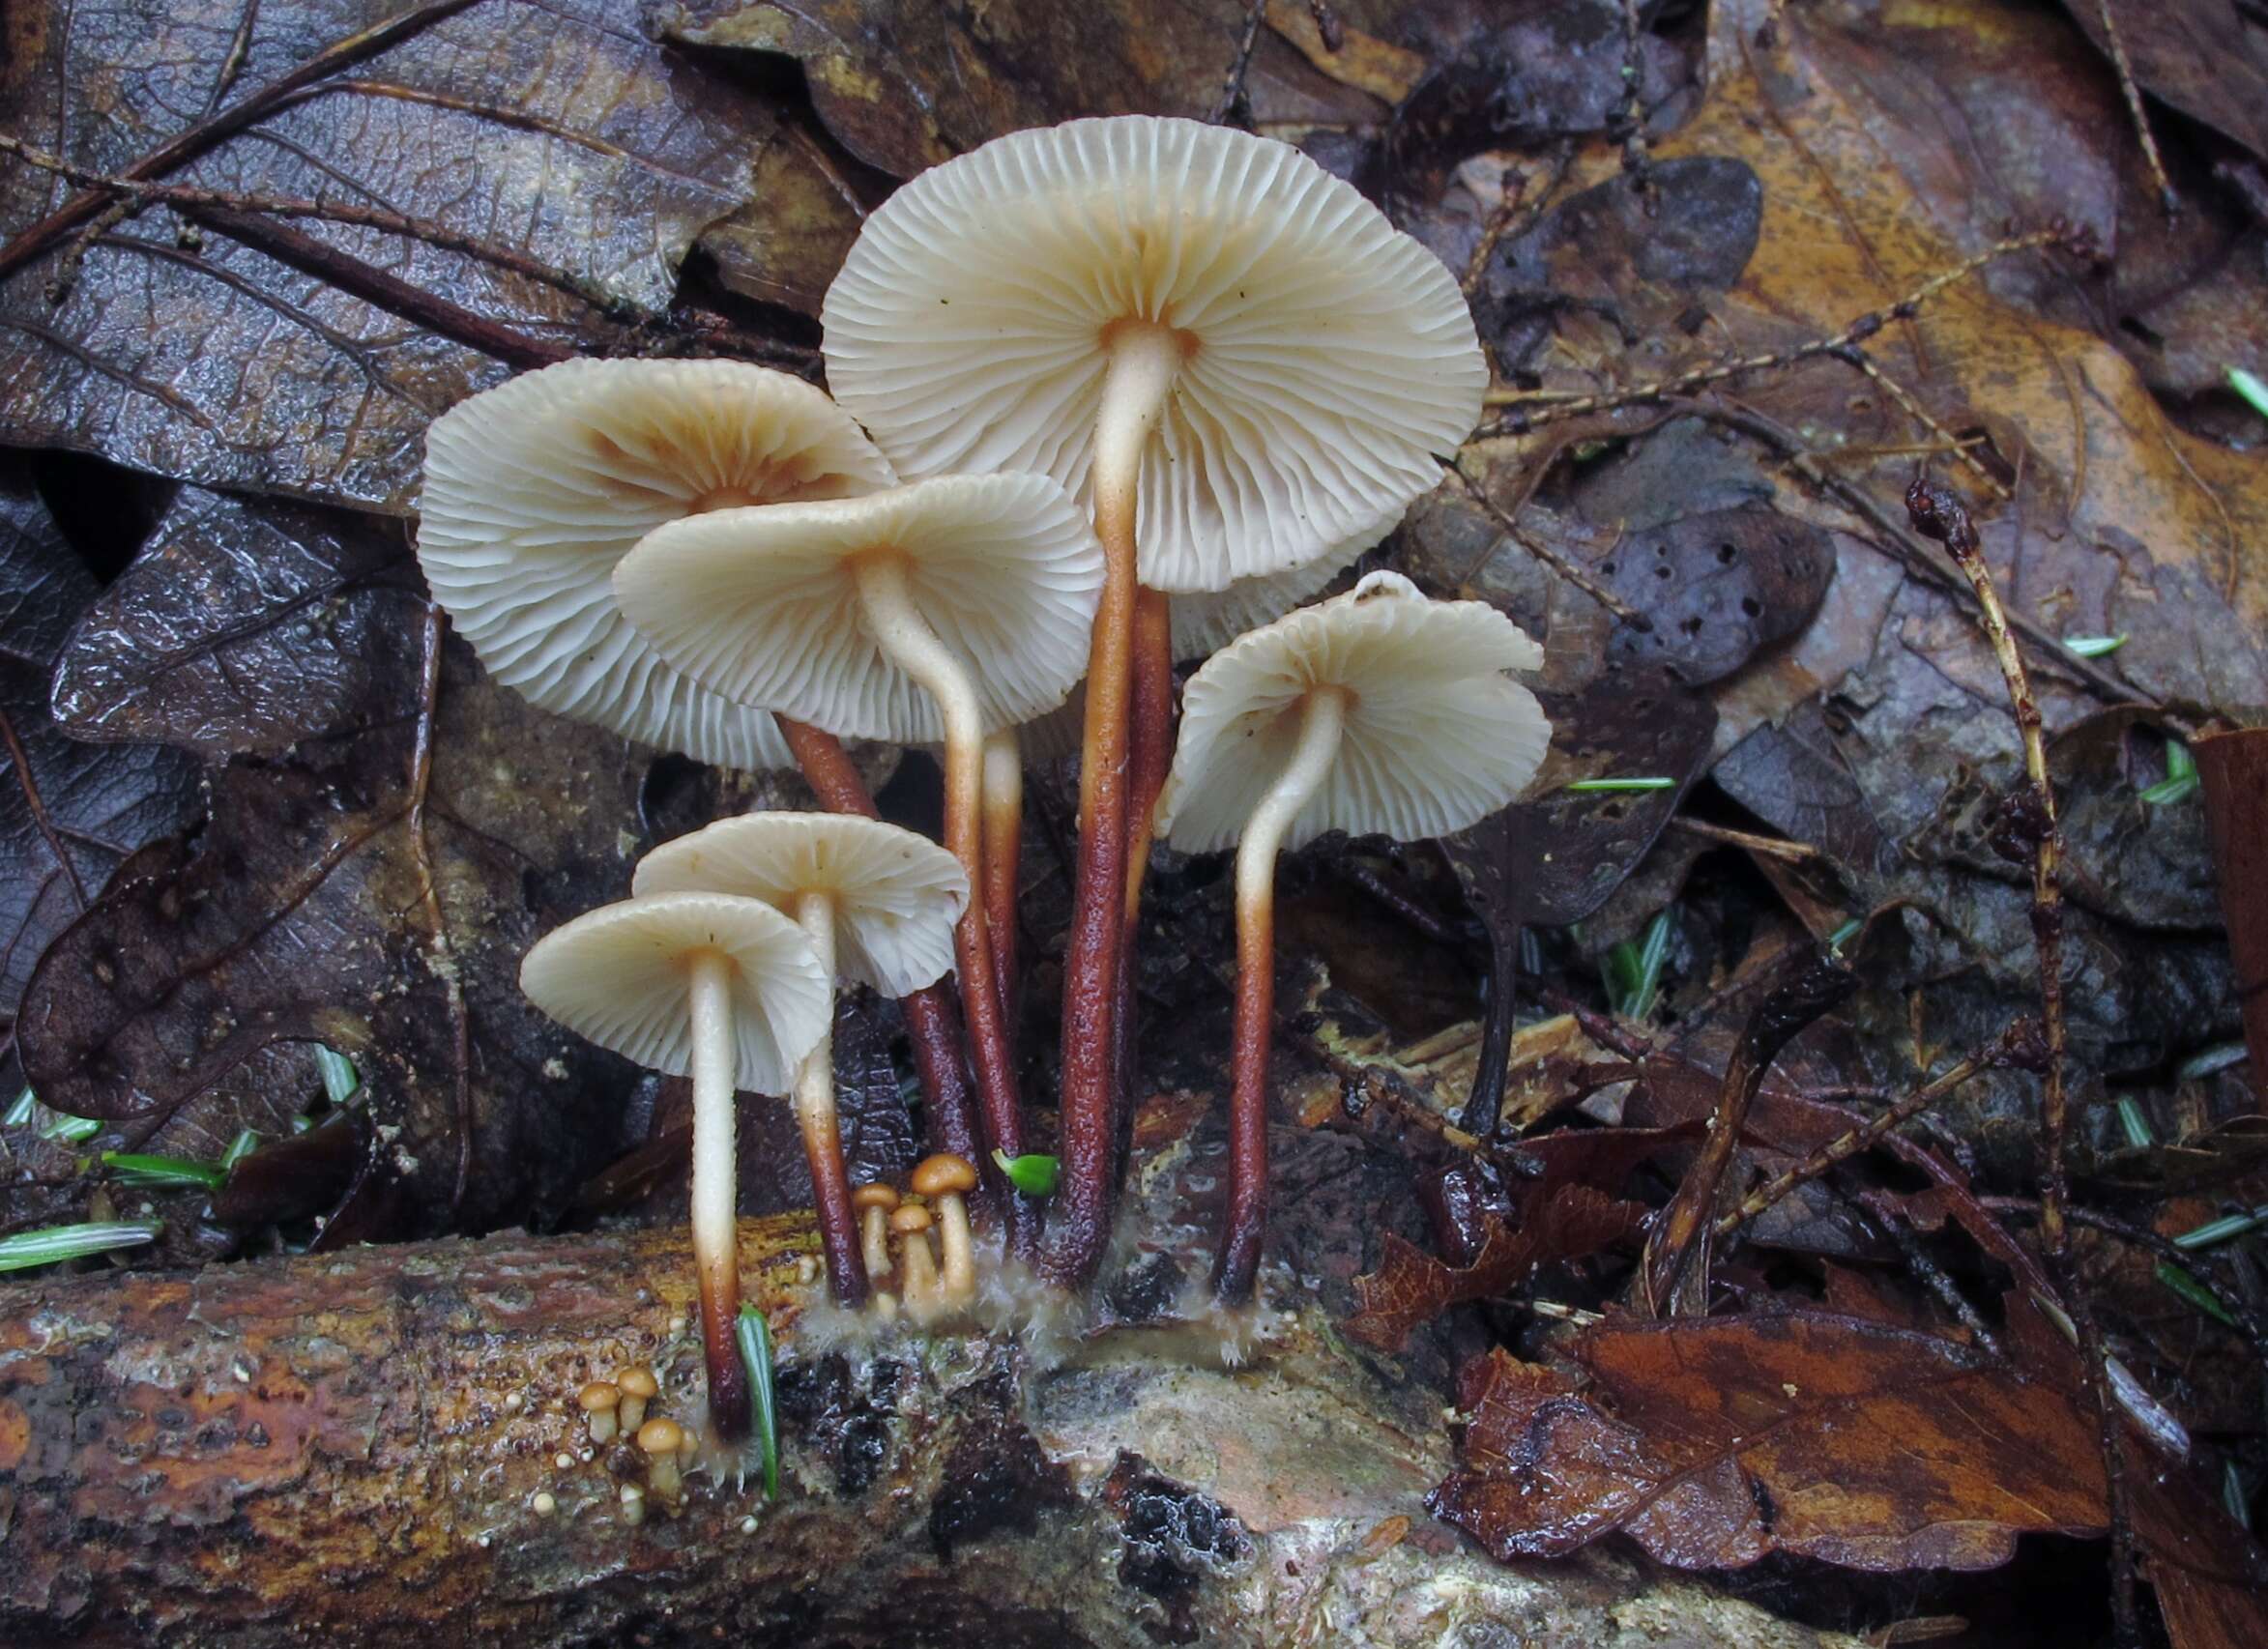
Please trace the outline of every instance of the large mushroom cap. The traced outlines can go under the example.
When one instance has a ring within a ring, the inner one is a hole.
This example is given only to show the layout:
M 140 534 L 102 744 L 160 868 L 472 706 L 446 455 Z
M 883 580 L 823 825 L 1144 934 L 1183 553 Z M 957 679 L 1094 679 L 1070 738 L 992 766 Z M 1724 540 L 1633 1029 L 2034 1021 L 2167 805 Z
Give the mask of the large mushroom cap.
M 847 416 L 815 388 L 784 373 L 730 362 L 573 361 L 522 376 L 458 404 L 428 429 L 418 553 L 434 594 L 494 677 L 540 706 L 704 761 L 756 770 L 795 766 L 771 718 L 702 688 L 665 665 L 618 614 L 609 582 L 616 561 L 655 526 L 713 507 L 854 495 L 894 484 L 888 464 Z
M 1488 375 L 1468 307 L 1448 270 L 1347 185 L 1285 143 L 1185 120 L 1124 115 L 1011 133 L 916 177 L 869 217 L 823 304 L 829 385 L 906 477 L 1032 469 L 1052 476 L 1085 503 L 1110 329 L 1132 320 L 1178 332 L 1186 357 L 1143 465 L 1136 522 L 1143 584 L 1169 591 L 1219 590 L 1232 580 L 1287 570 L 1323 554 L 1436 484 L 1435 453 L 1452 453 L 1476 422 Z
M 1104 563 L 1092 527 L 1059 486 L 1040 475 L 948 476 L 843 501 L 720 511 L 663 525 L 618 564 L 614 588 L 623 611 L 670 663 L 729 698 L 772 709 L 840 736 L 922 743 L 943 738 L 943 722 L 930 696 L 884 654 L 867 629 L 851 564 L 861 556 L 892 552 L 903 560 L 914 602 L 944 643 L 970 667 L 987 727 L 1009 726 L 1058 705 L 1083 673 Z
M 790 914 L 800 894 L 828 893 L 835 903 L 835 972 L 891 997 L 903 997 L 934 983 L 953 967 L 953 928 L 969 899 L 968 879 L 951 853 L 924 837 L 887 823 L 850 815 L 770 813 L 726 818 L 654 850 L 638 865 L 631 887 L 636 895 L 698 889 L 757 898 Z
M 738 1088 L 772 1095 L 786 1091 L 795 1071 L 831 1021 L 832 991 L 798 924 L 759 900 L 716 893 L 680 892 L 633 898 L 582 914 L 536 941 L 522 962 L 520 987 L 537 1007 L 586 1038 L 648 1067 L 675 1076 L 689 1075 L 692 1050 L 689 1023 L 690 961 L 701 950 L 720 951 L 731 963 Z
M 1542 650 L 1507 618 L 1484 602 L 1429 600 L 1400 574 L 1377 571 L 1347 593 L 1290 615 L 1229 645 L 1197 672 L 1187 684 L 1179 743 L 1161 803 L 1161 825 L 1176 848 L 1205 853 L 1230 847 L 1290 757 L 1298 736 L 1301 701 L 1317 686 L 1348 691 L 1342 740 L 1329 773 L 1285 833 L 1286 852 L 1332 829 L 1421 840 L 1465 827 L 1512 801 L 1542 763 L 1551 728 L 1533 695 L 1502 673 L 1539 666 Z

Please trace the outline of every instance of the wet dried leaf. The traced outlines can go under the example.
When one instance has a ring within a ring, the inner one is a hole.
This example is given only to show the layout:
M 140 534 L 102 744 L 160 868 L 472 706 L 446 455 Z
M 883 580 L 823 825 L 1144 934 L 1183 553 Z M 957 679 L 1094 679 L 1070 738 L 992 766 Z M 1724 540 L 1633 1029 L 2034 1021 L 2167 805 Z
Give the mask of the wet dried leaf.
M 214 783 L 211 822 L 197 839 L 158 848 L 50 945 L 26 994 L 24 1058 L 32 1078 L 59 1108 L 110 1118 L 160 1117 L 206 1093 L 256 1052 L 280 1043 L 319 1039 L 358 1061 L 371 1154 L 354 1201 L 401 1200 L 397 1225 L 355 1207 L 357 1235 L 481 1227 L 556 1208 L 584 1175 L 619 1151 L 625 1068 L 538 1015 L 516 990 L 517 961 L 538 934 L 621 891 L 642 760 L 617 738 L 544 715 L 480 679 L 468 655 L 450 642 L 431 716 L 393 717 L 353 737 L 308 741 L 281 762 L 236 761 Z M 398 639 L 413 657 L 422 646 L 415 632 Z M 420 784 L 421 735 L 431 766 Z
M 141 556 L 85 612 L 60 652 L 53 684 L 53 712 L 73 737 L 100 741 L 145 740 L 174 744 L 203 754 L 276 754 L 313 735 L 353 731 L 410 712 L 416 694 L 417 659 L 402 644 L 424 609 L 405 534 L 393 523 L 183 488 Z
M 1452 1267 L 1393 1233 L 1386 1234 L 1379 1269 L 1354 1280 L 1360 1309 L 1342 1325 L 1347 1336 L 1387 1353 L 1398 1352 L 1412 1330 L 1454 1306 L 1510 1293 L 1542 1265 L 1584 1257 L 1632 1235 L 1647 1213 L 1643 1203 L 1614 1200 L 1585 1186 L 1565 1186 L 1548 1201 L 1537 1201 L 1516 1230 L 1492 1217 L 1483 1221 L 1488 1236 L 1469 1265 Z
M 897 4 L 892 0 L 822 0 L 800 4 L 699 0 L 668 9 L 658 23 L 664 36 L 686 43 L 781 54 L 800 62 L 818 113 L 832 134 L 862 161 L 903 178 L 1007 131 L 1085 115 L 1142 112 L 1207 118 L 1216 103 L 1250 10 L 1244 0 L 1193 0 L 1167 9 L 1122 0 L 995 0 L 979 9 Z M 1377 99 L 1320 73 L 1299 47 L 1292 39 L 1264 28 L 1245 84 L 1259 122 L 1342 123 L 1382 120 L 1387 110 Z M 1336 6 L 1348 26 L 1362 29 L 1374 12 L 1390 16 L 1408 7 L 1381 0 Z
M 1835 570 L 1835 546 L 1826 532 L 1759 502 L 1685 516 L 1626 536 L 1598 568 L 1606 585 L 1651 622 L 1648 629 L 1618 623 L 1609 641 L 1609 655 L 1661 670 L 1687 686 L 1701 686 L 1736 674 L 1764 649 L 1802 631 L 1817 613 Z
M 0 1090 L 15 1097 L 16 1005 L 46 943 L 93 902 L 119 864 L 146 842 L 182 826 L 198 809 L 195 765 L 177 753 L 140 745 L 94 746 L 66 738 L 48 711 L 48 680 L 58 650 L 97 589 L 38 496 L 23 463 L 0 455 Z
M 564 271 L 605 298 L 652 311 L 668 304 L 678 263 L 702 228 L 749 199 L 747 153 L 771 127 L 766 107 L 720 77 L 690 75 L 603 0 L 483 0 L 402 8 L 361 0 L 247 9 L 222 0 L 133 0 L 121 6 L 11 14 L 12 52 L 0 82 L 0 127 L 98 174 L 138 173 L 240 195 L 334 200 L 401 213 Z M 13 158 L 0 176 L 0 374 L 12 440 L 81 448 L 172 477 L 401 509 L 408 502 L 426 419 L 518 365 L 589 350 L 608 334 L 587 304 L 520 273 L 371 227 L 205 214 L 194 226 L 160 208 L 101 228 L 60 306 L 45 292 L 68 269 L 70 188 Z
M 2104 1524 L 2101 1465 L 2093 1429 L 2061 1390 L 1952 1342 L 1858 1318 L 1793 1312 L 1646 1325 L 1613 1319 L 1579 1334 L 1570 1349 L 1589 1382 L 1495 1351 L 1466 1370 L 1461 1405 L 1471 1414 L 1460 1468 L 1436 1490 L 1429 1504 L 1501 1558 L 1564 1555 L 1611 1532 L 1626 1532 L 1654 1558 L 1681 1568 L 1739 1567 L 1780 1551 L 1861 1569 L 1990 1568 L 2007 1561 L 2021 1532 L 2100 1533 Z
M 1607 674 L 1578 693 L 1538 693 L 1555 731 L 1545 765 L 1530 790 L 1534 799 L 1514 804 L 1442 842 L 1468 898 L 1494 935 L 1515 934 L 1521 926 L 1565 926 L 1595 911 L 1644 855 L 1707 761 L 1717 714 L 1707 700 L 1658 675 Z M 1675 782 L 1669 789 L 1625 793 L 1571 793 L 1565 787 L 1578 780 L 1641 776 L 1669 777 Z

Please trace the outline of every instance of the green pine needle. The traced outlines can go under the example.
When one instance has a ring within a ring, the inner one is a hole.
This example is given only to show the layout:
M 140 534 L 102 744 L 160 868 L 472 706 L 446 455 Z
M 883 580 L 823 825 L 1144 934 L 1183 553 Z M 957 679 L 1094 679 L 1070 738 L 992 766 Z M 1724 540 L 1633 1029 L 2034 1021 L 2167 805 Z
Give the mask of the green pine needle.
M 71 1260 L 154 1241 L 164 1230 L 161 1222 L 95 1222 L 25 1230 L 0 1240 L 0 1272 L 9 1272 Z
M 2069 652 L 2082 658 L 2092 658 L 2107 655 L 2117 651 L 2127 643 L 2128 636 L 2124 633 L 2113 636 L 2069 636 L 2064 638 L 2063 645 Z
M 358 1091 L 360 1085 L 359 1073 L 352 1059 L 321 1044 L 317 1044 L 314 1049 L 315 1058 L 328 1100 L 334 1106 L 343 1106 Z
M 736 1340 L 750 1379 L 755 1425 L 762 1450 L 762 1464 L 767 1499 L 777 1499 L 779 1479 L 777 1430 L 771 1344 L 767 1321 L 760 1310 L 750 1304 L 741 1305 L 736 1326 Z
M 2139 1104 L 2130 1097 L 2122 1097 L 2117 1101 L 2116 1112 L 2129 1145 L 2136 1149 L 2148 1149 L 2156 1143 L 2154 1133 Z
M 2200 784 L 2194 759 L 2187 745 L 2177 740 L 2168 740 L 2166 746 L 2166 778 L 2140 792 L 2140 797 L 2146 804 L 2163 805 L 2184 800 L 2198 790 Z
M 2233 391 L 2263 418 L 2268 418 L 2268 386 L 2257 376 L 2245 368 L 2232 366 L 2225 369 L 2226 380 Z
M 105 1151 L 100 1157 L 103 1165 L 113 1171 L 122 1185 L 139 1189 L 218 1189 L 226 1179 L 225 1168 L 171 1156 Z
M 1570 782 L 1563 788 L 1570 794 L 1586 794 L 1663 791 L 1674 788 L 1676 780 L 1666 776 L 1639 776 L 1622 778 L 1588 779 Z
M 1643 1020 L 1651 1011 L 1657 998 L 1672 928 L 1672 910 L 1666 909 L 1654 916 L 1641 941 L 1619 941 L 1607 953 L 1605 980 L 1614 1011 L 1621 1017 Z
M 2185 1269 L 2161 1260 L 2155 1267 L 2155 1275 L 2158 1282 L 2186 1303 L 2230 1327 L 2236 1327 L 2235 1320 L 2223 1307 L 2217 1298 Z

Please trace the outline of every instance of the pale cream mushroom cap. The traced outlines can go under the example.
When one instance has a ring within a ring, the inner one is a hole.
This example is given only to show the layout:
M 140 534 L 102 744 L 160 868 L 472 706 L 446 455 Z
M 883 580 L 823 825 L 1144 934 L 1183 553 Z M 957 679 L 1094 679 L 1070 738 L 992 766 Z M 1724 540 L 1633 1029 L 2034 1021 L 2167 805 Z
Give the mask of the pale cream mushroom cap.
M 1171 646 L 1175 660 L 1207 657 L 1240 635 L 1275 620 L 1320 593 L 1399 524 L 1404 511 L 1398 507 L 1370 529 L 1308 564 L 1286 572 L 1237 580 L 1223 591 L 1174 594 L 1170 599 Z M 1061 706 L 1023 723 L 1018 729 L 1021 751 L 1028 762 L 1048 761 L 1078 754 L 1083 744 L 1085 701 L 1083 682 Z
M 770 714 L 731 702 L 689 681 L 654 653 L 616 611 L 610 580 L 615 563 L 653 528 L 717 505 L 846 497 L 894 484 L 887 461 L 821 391 L 783 372 L 729 362 L 572 361 L 527 374 L 459 403 L 428 428 L 418 553 L 432 593 L 494 678 L 541 707 L 702 761 L 760 771 L 796 765 Z
M 1216 652 L 1187 682 L 1178 748 L 1161 801 L 1161 831 L 1182 852 L 1209 852 L 1231 847 L 1298 742 L 1301 700 L 1316 686 L 1338 686 L 1349 691 L 1342 739 L 1330 771 L 1284 834 L 1286 852 L 1333 829 L 1419 841 L 1468 826 L 1513 800 L 1541 765 L 1552 730 L 1532 693 L 1502 673 L 1538 667 L 1542 650 L 1512 622 L 1485 602 L 1430 600 L 1399 574 L 1375 571 L 1347 593 L 1291 614 Z
M 1488 374 L 1466 301 L 1443 264 L 1358 194 L 1287 143 L 1190 121 L 1132 114 L 1010 133 L 916 176 L 869 217 L 822 307 L 829 386 L 906 477 L 1029 470 L 1050 474 L 1088 506 L 1093 429 L 1104 380 L 1106 329 L 1129 319 L 1169 325 L 1191 346 L 1142 464 L 1136 531 L 1142 582 L 1152 589 L 1198 592 L 1301 565 L 1428 490 L 1477 419 Z
M 781 812 L 730 817 L 660 846 L 641 859 L 632 881 L 633 894 L 694 890 L 734 893 L 761 900 L 792 915 L 799 895 L 823 891 L 834 899 L 836 976 L 870 986 L 887 997 L 899 998 L 932 985 L 954 965 L 953 929 L 970 898 L 966 875 L 950 853 L 923 836 L 880 821 L 857 816 Z
M 585 913 L 539 939 L 523 959 L 519 980 L 524 994 L 544 1013 L 590 1040 L 647 1067 L 674 1076 L 689 1075 L 692 1051 L 689 1021 L 690 959 L 699 950 L 718 950 L 732 962 L 733 1032 L 736 1044 L 736 1087 L 772 1095 L 787 1091 L 797 1068 L 830 1024 L 833 993 L 799 925 L 762 901 L 729 894 L 678 892 L 632 898 Z
M 1090 523 L 1056 483 L 1038 475 L 945 476 L 845 501 L 718 511 L 671 523 L 654 531 L 615 568 L 615 593 L 624 613 L 672 665 L 732 699 L 766 706 L 841 737 L 925 743 L 943 739 L 943 720 L 930 695 L 881 652 L 864 621 L 851 563 L 886 549 L 903 557 L 913 602 L 945 646 L 968 666 L 988 729 L 1018 723 L 1061 703 L 1084 670 L 1104 565 Z

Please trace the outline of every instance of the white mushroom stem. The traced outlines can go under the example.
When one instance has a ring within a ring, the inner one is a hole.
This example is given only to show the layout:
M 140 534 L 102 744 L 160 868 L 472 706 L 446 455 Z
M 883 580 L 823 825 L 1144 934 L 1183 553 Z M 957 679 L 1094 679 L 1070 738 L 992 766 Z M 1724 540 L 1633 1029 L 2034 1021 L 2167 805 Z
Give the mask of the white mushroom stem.
M 1321 786 L 1337 755 L 1345 721 L 1348 692 L 1336 686 L 1318 686 L 1308 691 L 1299 709 L 1299 733 L 1289 763 L 1256 807 L 1239 839 L 1236 870 L 1238 972 L 1235 1009 L 1228 1203 L 1213 1281 L 1216 1297 L 1225 1304 L 1237 1305 L 1249 1297 L 1256 1277 L 1265 1231 L 1267 1199 L 1266 1098 L 1269 1056 L 1273 1026 L 1273 896 L 1275 865 L 1286 830 Z
M 734 1336 L 734 1320 L 739 1308 L 736 1148 L 736 1056 L 731 997 L 732 962 L 719 950 L 702 950 L 688 959 L 693 1131 L 690 1222 L 696 1259 L 704 1348 L 712 1409 L 721 1433 L 731 1438 L 745 1433 L 749 1417 L 749 1397 Z
M 924 1326 L 938 1316 L 942 1308 L 939 1279 L 927 1230 L 904 1232 L 902 1258 L 902 1292 L 905 1311 L 914 1322 Z
M 1012 1053 L 998 993 L 984 898 L 981 813 L 984 731 L 979 701 L 968 664 L 939 638 L 913 599 L 903 559 L 891 553 L 873 553 L 853 563 L 864 618 L 877 648 L 935 699 L 944 724 L 945 763 L 945 841 L 970 880 L 971 897 L 955 931 L 956 961 L 972 1056 L 989 1136 L 985 1145 L 1013 1157 L 1024 1153 Z M 1009 1197 L 1010 1239 L 1020 1250 L 1019 1232 L 1031 1230 L 1029 1210 L 1021 1199 Z
M 870 1283 L 877 1277 L 888 1277 L 891 1267 L 887 1247 L 887 1213 L 882 1206 L 875 1205 L 865 1208 L 861 1223 L 861 1256 Z M 885 1296 L 879 1294 L 873 1297 L 878 1311 Z
M 1081 772 L 1080 829 L 1073 917 L 1066 947 L 1061 1087 L 1062 1179 L 1052 1214 L 1058 1233 L 1045 1261 L 1050 1280 L 1074 1287 L 1090 1279 L 1109 1236 L 1116 1140 L 1114 1054 L 1127 903 L 1130 789 L 1128 755 L 1138 580 L 1135 520 L 1142 457 L 1184 361 L 1183 338 L 1167 326 L 1122 320 L 1106 338 L 1109 356 L 1095 425 L 1091 479 L 1097 533 L 1105 555 L 1105 580 L 1091 633 Z
M 1017 733 L 1011 728 L 988 734 L 984 741 L 981 776 L 981 849 L 984 878 L 982 890 L 998 997 L 1004 1022 L 1012 1028 L 1017 1021 L 1017 905 L 1023 788 L 1023 765 Z
M 830 1026 L 820 1037 L 799 1070 L 794 1107 L 814 1188 L 814 1205 L 833 1296 L 840 1305 L 856 1308 L 866 1300 L 869 1286 L 838 1133 Z M 793 914 L 805 934 L 823 974 L 834 977 L 836 901 L 829 891 L 806 891 L 798 897 Z

